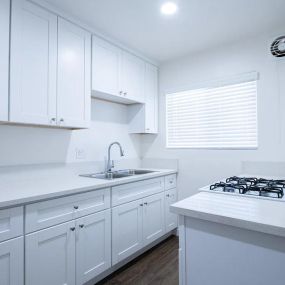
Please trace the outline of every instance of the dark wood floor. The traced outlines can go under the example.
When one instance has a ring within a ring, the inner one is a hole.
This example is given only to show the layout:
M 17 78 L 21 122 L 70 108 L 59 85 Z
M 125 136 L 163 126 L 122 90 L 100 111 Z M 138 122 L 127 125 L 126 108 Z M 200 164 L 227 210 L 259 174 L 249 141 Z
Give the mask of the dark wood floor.
M 133 261 L 117 271 L 110 276 L 95 285 L 178 285 L 178 237 L 172 236 L 166 240 L 142 255 Z

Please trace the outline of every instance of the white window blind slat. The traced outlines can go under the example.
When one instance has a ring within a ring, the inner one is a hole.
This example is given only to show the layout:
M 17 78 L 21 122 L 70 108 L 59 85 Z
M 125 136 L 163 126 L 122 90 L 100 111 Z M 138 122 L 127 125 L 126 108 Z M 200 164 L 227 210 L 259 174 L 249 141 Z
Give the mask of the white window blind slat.
M 257 137 L 257 83 L 256 79 L 232 84 L 227 84 L 223 86 L 211 87 L 168 94 L 166 96 L 166 108 L 167 148 L 237 148 L 239 149 L 257 148 L 258 144 Z

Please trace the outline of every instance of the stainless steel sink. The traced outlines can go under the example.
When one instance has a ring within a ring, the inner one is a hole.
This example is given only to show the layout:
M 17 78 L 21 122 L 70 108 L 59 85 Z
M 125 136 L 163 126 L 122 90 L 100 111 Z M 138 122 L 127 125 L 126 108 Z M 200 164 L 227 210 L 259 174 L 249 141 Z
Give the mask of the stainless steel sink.
M 138 175 L 141 175 L 156 172 L 154 171 L 149 170 L 133 169 L 124 169 L 126 170 L 121 170 L 110 172 L 103 172 L 99 173 L 85 174 L 79 176 L 86 177 L 99 179 L 110 180 L 117 179 L 127 177 Z
M 128 173 L 130 175 L 139 175 L 151 173 L 156 172 L 151 170 L 135 169 L 127 169 L 125 170 L 120 170 L 117 172 L 122 173 Z

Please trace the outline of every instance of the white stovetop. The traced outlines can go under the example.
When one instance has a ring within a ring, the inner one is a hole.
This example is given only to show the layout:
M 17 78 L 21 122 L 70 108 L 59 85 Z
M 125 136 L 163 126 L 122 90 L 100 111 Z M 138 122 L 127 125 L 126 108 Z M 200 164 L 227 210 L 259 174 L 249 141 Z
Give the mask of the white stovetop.
M 247 229 L 280 236 L 285 237 L 285 205 L 284 200 L 255 197 L 246 195 L 240 195 L 223 193 L 206 191 L 202 191 L 197 194 L 176 203 L 171 206 L 171 211 L 180 215 L 187 216 L 204 220 L 215 222 Z M 265 177 L 261 177 L 273 179 L 277 177 Z M 253 176 L 251 175 L 238 175 L 241 176 Z M 208 187 L 205 187 L 200 189 L 203 190 Z
M 219 180 L 218 180 L 213 183 L 210 184 L 199 188 L 199 191 L 213 192 L 217 194 L 225 195 L 229 195 L 231 196 L 233 195 L 244 196 L 252 198 L 268 200 L 276 200 L 285 202 L 285 195 L 281 198 L 275 198 L 262 196 L 246 194 L 237 194 L 235 193 L 218 191 L 210 190 L 210 186 L 215 183 L 218 182 L 226 182 L 226 178 L 224 178 Z M 243 174 L 239 175 L 236 176 L 240 177 L 251 177 L 262 178 L 270 180 L 270 179 L 279 180 L 285 180 L 285 175 L 284 177 L 276 176 L 270 176 L 254 174 Z
M 176 170 L 162 169 L 150 169 L 157 171 L 152 173 L 123 178 L 112 180 L 106 180 L 82 177 L 79 176 L 79 174 L 93 173 L 90 170 L 77 168 L 77 169 L 66 167 L 40 167 L 42 166 L 23 169 L 0 169 L 0 208 L 14 206 L 33 202 L 45 199 L 49 199 L 71 194 L 80 193 L 86 191 L 98 189 L 136 181 L 176 173 Z

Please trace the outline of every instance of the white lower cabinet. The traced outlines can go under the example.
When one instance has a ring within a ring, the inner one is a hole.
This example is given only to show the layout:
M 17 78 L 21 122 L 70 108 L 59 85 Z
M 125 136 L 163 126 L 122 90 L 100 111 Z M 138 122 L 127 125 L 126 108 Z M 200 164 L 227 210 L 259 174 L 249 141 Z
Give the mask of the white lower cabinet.
M 144 199 L 143 200 L 144 207 L 143 208 L 143 242 L 144 246 L 146 246 L 160 237 L 165 233 L 164 202 L 164 194 L 163 192 L 158 194 L 150 196 Z
M 137 251 L 142 248 L 143 241 L 142 236 L 142 223 L 143 203 L 142 199 L 119 206 L 112 208 L 112 263 L 113 265 L 119 262 Z
M 178 219 L 177 215 L 170 212 L 170 205 L 176 202 L 177 198 L 177 193 L 176 188 L 173 188 L 173 189 L 166 191 L 165 192 L 165 224 L 166 232 L 168 232 L 176 228 L 178 223 Z
M 110 209 L 98 213 L 81 218 L 76 221 L 77 232 L 76 247 L 76 284 L 83 284 L 90 280 L 109 268 L 110 268 L 111 264 L 111 215 Z
M 26 277 L 26 284 L 31 285 L 52 285 L 50 284 L 59 285 L 71 285 L 75 284 L 75 221 L 66 223 L 33 233 L 26 236 L 25 258 L 26 272 L 25 279 Z
M 166 233 L 176 228 L 178 219 L 169 210 L 169 206 L 176 201 L 176 187 L 164 192 L 164 177 L 113 187 L 110 194 L 110 189 L 104 189 L 29 205 L 26 207 L 25 266 L 25 285 L 83 285 L 90 281 L 116 264 L 156 241 Z M 13 239 L 0 243 L 0 285 L 23 285 L 24 258 L 23 253 L 23 237 Z M 110 195 L 114 204 L 125 202 L 110 209 Z M 13 212 L 2 212 L 2 217 L 11 216 Z M 52 220 L 52 223 L 37 223 L 42 220 Z M 28 225 L 35 223 L 32 232 Z M 134 197 L 141 197 L 134 201 L 129 201 Z M 23 232 L 12 232 L 16 235 Z M 133 195 L 130 194 L 133 188 Z
M 23 237 L 13 239 L 0 243 L 0 285 L 20 285 L 24 284 L 24 245 Z
M 163 192 L 149 196 L 143 199 L 141 199 L 112 208 L 112 263 L 113 265 L 117 263 L 141 249 L 142 247 L 147 245 L 159 238 L 165 233 L 164 202 L 164 192 Z
M 110 210 L 106 210 L 75 220 L 32 233 L 26 236 L 26 253 L 25 257 L 26 267 L 26 284 L 31 285 L 76 285 L 80 285 L 85 283 L 104 271 L 111 266 L 111 223 Z

